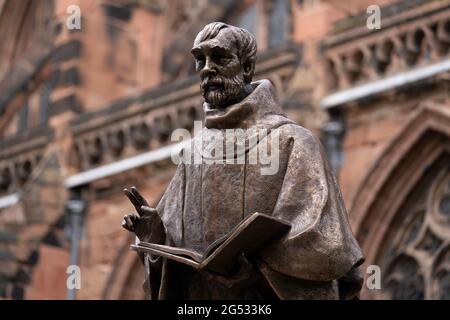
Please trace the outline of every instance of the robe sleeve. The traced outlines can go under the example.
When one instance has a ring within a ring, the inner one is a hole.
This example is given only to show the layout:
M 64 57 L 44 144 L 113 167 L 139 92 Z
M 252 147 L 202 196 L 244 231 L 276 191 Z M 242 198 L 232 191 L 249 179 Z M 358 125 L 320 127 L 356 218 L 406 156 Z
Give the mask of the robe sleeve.
M 261 251 L 261 259 L 269 268 L 277 273 L 298 279 L 313 281 L 329 281 L 336 280 L 344 276 L 364 260 L 359 246 L 350 229 L 347 215 L 339 188 L 320 144 L 309 131 L 299 126 L 289 126 L 287 136 L 289 140 L 286 147 L 289 157 L 282 187 L 273 212 L 273 216 L 289 221 L 292 225 L 291 231 L 277 242 Z

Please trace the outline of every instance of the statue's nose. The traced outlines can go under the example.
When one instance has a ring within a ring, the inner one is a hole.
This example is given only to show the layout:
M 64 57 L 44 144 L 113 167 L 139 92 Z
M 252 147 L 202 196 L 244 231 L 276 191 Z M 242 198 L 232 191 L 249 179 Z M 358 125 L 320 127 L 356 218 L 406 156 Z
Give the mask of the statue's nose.
M 215 75 L 217 74 L 217 70 L 215 65 L 211 60 L 209 57 L 207 57 L 205 63 L 205 64 L 201 72 L 202 76 L 210 76 Z

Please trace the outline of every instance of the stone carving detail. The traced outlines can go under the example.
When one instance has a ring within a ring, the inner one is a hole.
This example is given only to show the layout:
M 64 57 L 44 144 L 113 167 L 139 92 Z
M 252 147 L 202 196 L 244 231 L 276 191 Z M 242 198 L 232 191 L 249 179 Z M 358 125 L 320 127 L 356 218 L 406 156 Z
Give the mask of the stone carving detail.
M 9 138 L 1 140 L 0 147 L 0 196 L 8 195 L 15 192 L 20 188 L 24 186 L 28 181 L 34 168 L 38 165 L 42 157 L 46 143 L 50 140 L 49 130 L 45 131 L 33 132 L 29 132 L 20 136 L 13 136 Z
M 384 28 L 381 32 L 352 41 L 344 41 L 345 35 L 337 36 L 324 43 L 326 53 L 324 66 L 327 77 L 326 91 L 332 91 L 349 88 L 359 83 L 375 80 L 384 76 L 394 74 L 403 70 L 408 70 L 412 68 L 447 59 L 450 52 L 450 19 L 448 11 L 430 17 L 424 18 L 421 24 L 417 20 L 403 23 L 401 28 Z M 353 37 L 348 39 L 357 39 Z
M 96 126 L 91 130 L 76 134 L 74 150 L 79 160 L 78 167 L 82 170 L 84 170 L 154 149 L 173 143 L 170 138 L 172 131 L 178 128 L 185 128 L 192 131 L 194 121 L 199 120 L 200 110 L 192 105 L 187 105 L 187 107 L 170 107 L 157 113 L 150 111 L 146 113 L 130 117 L 121 117 L 118 121 L 102 126 Z

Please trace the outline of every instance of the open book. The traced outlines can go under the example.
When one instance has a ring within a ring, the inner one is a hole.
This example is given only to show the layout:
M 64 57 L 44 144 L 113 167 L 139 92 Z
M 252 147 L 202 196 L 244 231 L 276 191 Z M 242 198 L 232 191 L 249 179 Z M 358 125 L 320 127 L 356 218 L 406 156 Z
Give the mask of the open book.
M 236 264 L 237 259 L 243 252 L 246 256 L 250 256 L 255 253 L 266 244 L 287 232 L 291 226 L 288 222 L 260 213 L 254 213 L 242 221 L 227 234 L 213 242 L 202 254 L 192 250 L 164 245 L 145 242 L 140 242 L 136 245 L 131 245 L 132 249 L 140 252 L 164 257 L 192 267 L 195 269 L 206 269 L 221 274 L 228 274 Z

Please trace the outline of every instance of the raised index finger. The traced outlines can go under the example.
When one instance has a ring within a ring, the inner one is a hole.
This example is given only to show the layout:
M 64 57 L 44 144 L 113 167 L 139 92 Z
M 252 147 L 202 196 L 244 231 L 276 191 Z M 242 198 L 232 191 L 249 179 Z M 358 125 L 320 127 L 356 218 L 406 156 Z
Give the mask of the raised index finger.
M 131 187 L 131 192 L 135 197 L 140 204 L 141 202 L 141 206 L 145 206 L 149 207 L 149 205 L 142 195 L 139 192 L 135 186 Z
M 123 191 L 124 193 L 128 198 L 135 208 L 138 214 L 142 216 L 141 207 L 142 206 L 139 201 L 132 192 L 125 188 Z

